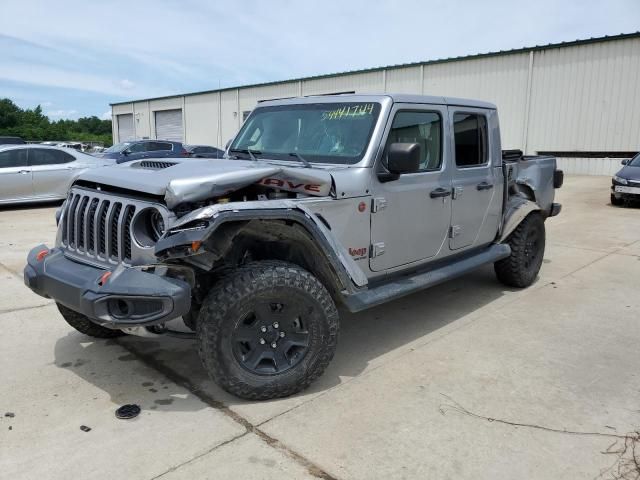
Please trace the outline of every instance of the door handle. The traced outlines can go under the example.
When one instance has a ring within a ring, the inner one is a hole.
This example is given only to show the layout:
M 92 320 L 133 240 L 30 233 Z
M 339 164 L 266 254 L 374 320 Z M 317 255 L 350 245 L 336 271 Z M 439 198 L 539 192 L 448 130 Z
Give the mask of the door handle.
M 17 173 L 23 174 L 27 174 L 30 173 L 29 170 L 21 170 Z
M 482 182 L 477 185 L 477 190 L 488 190 L 493 188 L 493 184 L 491 184 L 487 182 Z
M 446 197 L 451 195 L 451 190 L 442 188 L 438 188 L 430 192 L 430 196 L 431 198 L 435 198 Z

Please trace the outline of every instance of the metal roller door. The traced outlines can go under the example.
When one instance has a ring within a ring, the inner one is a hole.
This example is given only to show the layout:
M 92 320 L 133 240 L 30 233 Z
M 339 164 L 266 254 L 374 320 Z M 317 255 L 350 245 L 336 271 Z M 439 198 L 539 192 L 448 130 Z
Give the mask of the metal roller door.
M 135 133 L 133 119 L 133 114 L 122 114 L 117 116 L 118 141 L 122 142 L 135 140 Z
M 173 110 L 155 111 L 156 139 L 175 141 L 182 142 L 183 140 L 183 134 L 182 111 L 181 109 L 177 109 Z

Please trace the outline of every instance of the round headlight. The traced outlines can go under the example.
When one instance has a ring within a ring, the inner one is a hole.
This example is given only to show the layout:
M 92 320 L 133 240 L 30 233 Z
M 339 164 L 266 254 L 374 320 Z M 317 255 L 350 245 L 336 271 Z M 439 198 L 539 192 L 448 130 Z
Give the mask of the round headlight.
M 165 222 L 161 212 L 154 208 L 148 208 L 141 211 L 135 218 L 133 222 L 132 229 L 133 237 L 138 244 L 143 247 L 153 247 L 155 244 L 164 233 L 166 228 Z
M 149 221 L 150 221 L 150 227 L 152 235 L 153 240 L 156 241 L 164 234 L 165 230 L 165 224 L 162 215 L 158 210 L 154 210 L 151 214 Z

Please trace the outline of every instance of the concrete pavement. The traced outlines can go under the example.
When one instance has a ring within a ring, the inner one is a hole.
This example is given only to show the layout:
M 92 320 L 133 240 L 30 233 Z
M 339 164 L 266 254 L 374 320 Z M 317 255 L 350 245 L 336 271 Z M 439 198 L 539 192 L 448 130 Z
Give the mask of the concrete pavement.
M 0 420 L 0 471 L 9 478 L 324 478 L 347 479 L 398 478 L 548 479 L 611 478 L 627 459 L 603 453 L 612 443 L 623 444 L 625 433 L 640 430 L 640 354 L 640 297 L 640 209 L 615 208 L 608 205 L 608 177 L 569 177 L 557 195 L 565 208 L 560 216 L 547 221 L 547 249 L 540 279 L 529 290 L 508 290 L 496 281 L 491 268 L 484 268 L 466 277 L 354 316 L 343 312 L 338 353 L 324 376 L 305 393 L 286 399 L 259 403 L 241 401 L 223 392 L 208 379 L 189 340 L 125 338 L 114 341 L 95 341 L 68 328 L 51 302 L 30 293 L 19 279 L 27 249 L 40 242 L 51 243 L 56 233 L 52 206 L 0 210 L 0 366 L 3 373 L 0 394 L 0 414 L 15 413 Z M 144 411 L 133 421 L 116 420 L 113 413 L 120 404 L 139 403 Z

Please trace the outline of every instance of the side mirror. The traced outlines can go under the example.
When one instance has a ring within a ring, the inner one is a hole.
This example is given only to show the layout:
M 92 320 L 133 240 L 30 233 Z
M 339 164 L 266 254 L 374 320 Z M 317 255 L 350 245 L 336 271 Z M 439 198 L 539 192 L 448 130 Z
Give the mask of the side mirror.
M 421 146 L 417 143 L 394 143 L 390 145 L 387 158 L 387 168 L 390 173 L 397 175 L 416 172 L 419 170 L 421 158 Z
M 225 150 L 227 150 L 229 147 L 232 141 L 232 139 L 230 139 L 226 142 L 225 146 Z
M 622 165 L 627 165 L 629 163 L 629 159 L 623 159 L 621 162 Z
M 125 150 L 121 152 L 123 153 L 122 154 L 126 156 L 128 156 L 131 152 L 129 150 Z

